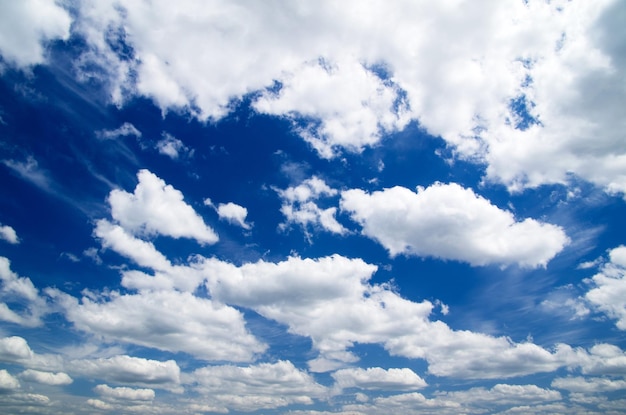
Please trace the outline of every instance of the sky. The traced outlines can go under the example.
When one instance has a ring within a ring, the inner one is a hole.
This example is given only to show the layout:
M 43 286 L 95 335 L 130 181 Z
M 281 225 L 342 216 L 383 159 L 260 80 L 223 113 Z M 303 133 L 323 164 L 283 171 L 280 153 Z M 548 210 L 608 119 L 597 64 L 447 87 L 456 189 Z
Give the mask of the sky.
M 0 0 L 0 406 L 6 414 L 283 414 L 287 415 L 472 414 L 626 414 L 626 17 L 626 2 L 618 0 L 266 1 L 200 0 Z

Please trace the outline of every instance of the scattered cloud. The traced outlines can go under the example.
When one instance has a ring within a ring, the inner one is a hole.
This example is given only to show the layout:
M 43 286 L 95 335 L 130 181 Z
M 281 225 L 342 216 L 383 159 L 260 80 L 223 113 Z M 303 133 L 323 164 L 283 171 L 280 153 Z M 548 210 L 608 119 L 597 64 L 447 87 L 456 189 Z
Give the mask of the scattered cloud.
M 56 373 L 52 372 L 41 371 L 32 369 L 27 369 L 20 373 L 19 377 L 24 380 L 48 385 L 57 386 L 67 385 L 71 384 L 73 380 L 67 373 L 61 372 Z
M 126 122 L 116 129 L 110 130 L 101 130 L 96 133 L 97 137 L 104 139 L 116 139 L 121 137 L 132 136 L 139 138 L 143 135 L 132 123 Z
M 140 170 L 137 175 L 139 182 L 132 194 L 120 189 L 112 190 L 108 198 L 112 216 L 124 229 L 136 235 L 148 236 L 157 235 L 163 235 L 178 238 L 182 237 L 195 239 L 201 244 L 212 244 L 218 241 L 218 236 L 195 211 L 191 206 L 184 202 L 182 193 L 152 173 L 147 170 Z
M 95 387 L 94 390 L 98 395 L 105 399 L 118 400 L 143 401 L 150 401 L 154 399 L 156 393 L 151 389 L 140 389 L 124 387 L 111 387 L 105 384 L 100 384 Z
M 20 384 L 18 380 L 5 370 L 1 368 L 0 373 L 0 392 L 5 392 L 15 390 L 20 388 Z
M 5 241 L 11 244 L 19 244 L 20 241 L 15 230 L 10 226 L 6 225 L 1 225 L 0 223 L 0 239 Z
M 220 219 L 224 220 L 230 223 L 241 227 L 247 230 L 251 229 L 252 226 L 246 222 L 248 211 L 245 207 L 238 205 L 232 202 L 224 204 L 220 203 L 217 208 L 217 212 Z
M 551 386 L 558 389 L 564 389 L 576 393 L 592 393 L 612 391 L 622 390 L 626 389 L 626 380 L 615 380 L 607 378 L 594 378 L 574 377 L 570 376 L 563 378 L 557 378 L 553 380 Z
M 585 294 L 585 298 L 594 309 L 604 313 L 609 317 L 616 320 L 616 326 L 621 330 L 626 330 L 626 246 L 620 246 L 609 251 L 609 262 L 601 266 L 600 272 L 591 278 L 589 282 L 592 288 Z
M 181 155 L 189 156 L 193 156 L 193 150 L 190 150 L 183 142 L 167 132 L 162 132 L 162 139 L 157 142 L 156 147 L 159 153 L 167 156 L 176 161 Z
M 280 226 L 285 228 L 292 224 L 300 225 L 310 240 L 309 227 L 318 227 L 329 232 L 337 234 L 344 234 L 348 231 L 336 220 L 335 216 L 337 211 L 337 207 L 329 207 L 325 209 L 319 207 L 316 201 L 322 198 L 332 197 L 338 194 L 337 190 L 330 187 L 320 178 L 314 176 L 305 180 L 299 185 L 282 190 L 276 189 L 283 202 L 281 207 L 281 211 L 286 218 L 286 222 Z
M 36 327 L 42 325 L 41 318 L 48 310 L 45 299 L 40 296 L 38 290 L 29 278 L 25 277 L 21 277 L 12 271 L 10 267 L 10 261 L 4 257 L 0 257 L 0 320 L 6 321 L 28 327 Z
M 351 217 L 363 227 L 363 234 L 381 243 L 392 256 L 400 254 L 426 256 L 463 261 L 478 266 L 490 264 L 512 265 L 517 264 L 523 267 L 545 266 L 569 241 L 563 229 L 557 226 L 530 219 L 518 221 L 511 212 L 503 210 L 492 204 L 488 200 L 457 184 L 442 184 L 438 183 L 426 188 L 418 188 L 417 192 L 398 186 L 369 194 L 359 189 L 346 190 L 341 193 L 341 209 L 350 213 Z
M 339 370 L 331 374 L 335 382 L 335 387 L 341 390 L 351 388 L 356 388 L 368 390 L 384 390 L 405 391 L 421 389 L 427 386 L 427 383 L 419 376 L 411 370 L 407 368 L 397 368 L 385 369 L 378 367 L 364 369 L 360 368 L 351 368 Z

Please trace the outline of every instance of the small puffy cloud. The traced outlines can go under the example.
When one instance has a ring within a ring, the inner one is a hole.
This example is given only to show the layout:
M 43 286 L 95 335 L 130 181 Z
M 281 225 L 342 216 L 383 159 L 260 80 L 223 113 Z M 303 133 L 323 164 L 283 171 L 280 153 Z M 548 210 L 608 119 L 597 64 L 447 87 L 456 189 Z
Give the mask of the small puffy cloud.
M 26 277 L 21 277 L 12 271 L 10 267 L 10 261 L 4 257 L 0 257 L 0 319 L 9 322 L 29 327 L 35 327 L 41 325 L 41 317 L 46 313 L 48 308 L 45 300 L 39 296 L 39 292 L 30 279 Z
M 11 226 L 5 225 L 0 224 L 0 240 L 3 240 L 11 244 L 17 244 L 20 242 L 16 232 Z
M 241 227 L 244 229 L 251 229 L 251 225 L 248 223 L 246 223 L 246 219 L 248 212 L 246 208 L 231 202 L 224 204 L 219 204 L 217 208 L 217 212 L 221 220 L 225 220 L 230 223 Z
M 88 399 L 86 402 L 88 405 L 100 410 L 105 410 L 105 411 L 113 409 L 113 405 L 110 404 L 98 399 Z
M 335 387 L 340 389 L 355 388 L 370 390 L 383 390 L 406 391 L 424 388 L 427 384 L 424 380 L 410 369 L 406 368 L 398 369 L 397 368 L 385 369 L 378 367 L 365 369 L 355 368 L 341 369 L 331 374 L 335 382 Z
M 335 216 L 337 211 L 336 207 L 331 207 L 324 209 L 319 207 L 316 201 L 321 198 L 326 198 L 336 196 L 338 191 L 330 187 L 320 178 L 313 176 L 297 186 L 287 188 L 283 190 L 279 189 L 277 191 L 282 200 L 281 211 L 286 219 L 286 223 L 281 225 L 284 228 L 291 224 L 300 225 L 309 238 L 308 229 L 310 226 L 319 227 L 329 232 L 337 234 L 344 234 L 348 231 L 336 220 Z
M 576 393 L 583 393 L 588 394 L 602 392 L 607 392 L 621 390 L 626 390 L 626 380 L 615 380 L 607 378 L 594 378 L 574 377 L 559 378 L 553 379 L 551 386 L 555 388 L 568 390 L 568 391 Z
M 70 34 L 70 27 L 72 20 L 69 13 L 54 0 L 24 0 L 15 2 L 11 1 L 0 3 L 0 53 L 5 61 L 10 62 L 20 67 L 24 67 L 44 62 L 46 42 L 58 39 L 67 40 Z
M 12 391 L 20 388 L 20 382 L 8 372 L 4 369 L 0 369 L 0 392 Z
M 163 361 L 153 360 L 123 355 L 119 355 L 107 358 L 87 359 L 75 360 L 68 363 L 68 368 L 71 372 L 86 377 L 106 380 L 106 381 L 126 384 L 147 385 L 154 387 L 169 389 L 176 389 L 180 383 L 180 368 L 174 360 Z
M 141 389 L 125 387 L 111 387 L 105 384 L 99 384 L 94 389 L 95 392 L 104 399 L 117 400 L 142 401 L 150 401 L 154 399 L 156 393 L 151 389 Z
M 218 239 L 216 233 L 208 226 L 204 222 L 191 206 L 185 203 L 182 193 L 147 170 L 140 170 L 137 175 L 139 182 L 132 194 L 118 189 L 111 191 L 108 198 L 112 216 L 124 229 L 136 235 L 163 235 L 178 238 L 184 237 L 194 239 L 203 244 L 214 244 Z
M 60 356 L 51 354 L 39 354 L 34 352 L 30 347 L 24 338 L 17 336 L 0 338 L 0 361 L 12 364 L 18 364 L 26 367 L 48 371 L 61 369 L 62 364 L 62 360 Z
M 96 133 L 97 137 L 104 139 L 116 139 L 120 137 L 133 136 L 137 138 L 141 138 L 142 134 L 134 125 L 128 122 L 126 122 L 116 129 L 110 130 L 101 130 Z
M 182 155 L 192 155 L 193 151 L 188 148 L 183 142 L 170 134 L 166 132 L 163 132 L 162 139 L 157 142 L 155 146 L 159 153 L 167 156 L 174 160 L 178 159 Z
M 626 373 L 626 353 L 617 346 L 604 343 L 592 346 L 588 353 L 578 355 L 578 364 L 580 365 L 583 374 L 609 376 L 624 376 Z
M 593 276 L 589 281 L 592 287 L 586 294 L 585 298 L 590 305 L 596 310 L 604 313 L 609 317 L 616 320 L 616 327 L 621 330 L 626 330 L 626 246 L 621 246 L 610 250 L 609 255 L 610 261 L 602 266 L 599 273 Z
M 209 403 L 218 407 L 223 406 L 239 411 L 249 411 L 276 408 L 292 404 L 309 405 L 313 403 L 313 399 L 323 396 L 327 389 L 319 384 L 307 373 L 298 369 L 290 361 L 279 361 L 275 363 L 261 363 L 257 365 L 243 367 L 227 365 L 217 366 L 209 366 L 195 370 L 190 376 L 189 381 L 198 392 L 207 397 Z
M 56 386 L 72 384 L 73 380 L 67 373 L 61 372 L 56 373 L 52 372 L 41 371 L 32 369 L 28 369 L 19 374 L 19 376 L 21 379 L 38 383 Z
M 421 188 L 416 192 L 398 186 L 369 194 L 359 189 L 343 191 L 341 197 L 341 208 L 351 214 L 352 219 L 363 227 L 363 234 L 379 242 L 394 256 L 400 254 L 426 256 L 463 261 L 478 266 L 493 264 L 509 265 L 516 264 L 525 267 L 544 266 L 570 241 L 561 227 L 529 219 L 517 221 L 511 212 L 502 210 L 471 190 L 455 184 L 443 184 L 437 183 L 425 189 Z

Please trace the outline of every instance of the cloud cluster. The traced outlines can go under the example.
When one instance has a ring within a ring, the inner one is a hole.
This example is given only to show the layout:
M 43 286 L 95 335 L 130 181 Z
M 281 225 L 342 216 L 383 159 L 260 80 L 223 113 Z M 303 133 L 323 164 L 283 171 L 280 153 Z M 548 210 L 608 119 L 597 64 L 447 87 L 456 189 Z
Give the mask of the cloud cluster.
M 41 325 L 41 318 L 46 312 L 48 307 L 44 298 L 40 296 L 38 290 L 29 278 L 19 276 L 10 269 L 10 261 L 4 257 L 0 257 L 0 320 L 9 322 L 29 327 L 35 327 Z
M 609 317 L 616 320 L 616 327 L 621 330 L 626 330 L 626 246 L 620 246 L 609 251 L 609 262 L 603 265 L 598 273 L 589 280 L 592 287 L 585 295 L 585 299 L 597 310 L 604 313 Z
M 81 59 L 101 66 L 108 79 L 113 100 L 119 104 L 135 94 L 152 98 L 163 110 L 187 110 L 201 119 L 220 119 L 231 110 L 231 102 L 257 90 L 251 105 L 259 112 L 291 118 L 297 131 L 324 157 L 336 156 L 338 147 L 355 152 L 379 142 L 384 135 L 402 129 L 413 119 L 434 136 L 442 136 L 459 157 L 487 164 L 486 177 L 516 190 L 551 183 L 566 183 L 572 173 L 613 192 L 624 193 L 626 172 L 623 161 L 626 151 L 621 134 L 625 124 L 620 110 L 625 104 L 626 91 L 620 76 L 626 65 L 621 49 L 623 3 L 613 0 L 597 2 L 487 2 L 480 13 L 467 3 L 443 3 L 435 5 L 403 1 L 391 7 L 385 2 L 317 2 L 315 6 L 280 2 L 271 10 L 245 2 L 215 1 L 209 12 L 191 0 L 180 2 L 174 14 L 165 0 L 150 3 L 122 2 L 118 5 L 93 2 L 79 4 L 75 32 L 84 37 L 92 48 Z M 131 56 L 118 53 L 120 43 L 132 49 Z
M 500 264 L 504 265 L 517 264 L 523 267 L 544 266 L 570 241 L 561 227 L 529 219 L 518 222 L 511 212 L 502 210 L 471 190 L 455 184 L 441 184 L 437 183 L 427 188 L 419 188 L 417 192 L 398 186 L 369 194 L 359 189 L 345 190 L 341 195 L 341 209 L 350 213 L 351 217 L 363 227 L 363 234 L 381 243 L 392 256 L 400 254 L 426 256 L 463 261 L 473 265 Z

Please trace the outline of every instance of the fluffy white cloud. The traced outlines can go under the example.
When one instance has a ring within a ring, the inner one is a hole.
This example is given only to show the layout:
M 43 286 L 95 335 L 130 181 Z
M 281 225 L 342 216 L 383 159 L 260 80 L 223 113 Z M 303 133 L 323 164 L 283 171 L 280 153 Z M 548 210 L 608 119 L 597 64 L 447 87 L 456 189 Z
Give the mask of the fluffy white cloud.
M 303 138 L 311 143 L 321 156 L 330 158 L 336 155 L 336 148 L 344 148 L 354 151 L 361 151 L 363 147 L 376 144 L 384 133 L 388 133 L 404 128 L 410 119 L 408 108 L 398 103 L 401 99 L 397 85 L 384 81 L 372 71 L 363 66 L 360 62 L 349 60 L 336 63 L 320 61 L 306 63 L 281 78 L 281 86 L 279 92 L 267 91 L 254 101 L 253 108 L 262 113 L 287 116 L 294 119 L 308 119 L 313 120 L 296 129 Z
M 566 345 L 558 345 L 553 352 L 532 343 L 515 343 L 505 337 L 497 337 L 469 331 L 453 330 L 443 322 L 428 320 L 434 304 L 427 301 L 417 303 L 402 298 L 386 285 L 373 285 L 368 282 L 377 268 L 360 260 L 335 255 L 314 260 L 294 257 L 279 263 L 258 262 L 237 266 L 215 259 L 206 260 L 202 266 L 207 277 L 207 286 L 214 299 L 230 304 L 251 308 L 263 316 L 286 325 L 292 333 L 310 337 L 319 356 L 308 363 L 313 371 L 330 371 L 359 359 L 347 350 L 356 343 L 381 343 L 390 353 L 404 357 L 425 359 L 429 365 L 429 374 L 469 378 L 491 378 L 520 376 L 540 372 L 549 372 L 563 366 L 580 365 L 581 354 Z
M 376 398 L 372 403 L 366 404 L 361 404 L 345 405 L 343 408 L 351 413 L 373 415 L 393 413 L 400 413 L 413 415 L 422 414 L 457 414 L 462 407 L 456 402 L 437 398 L 433 399 L 429 399 L 417 392 L 409 393 Z
M 605 375 L 622 376 L 626 375 L 626 353 L 616 346 L 610 344 L 602 343 L 597 344 L 590 348 L 589 353 L 581 354 L 579 360 L 583 374 L 598 375 Z
M 4 257 L 0 257 L 0 319 L 9 322 L 29 327 L 35 327 L 41 325 L 41 318 L 47 311 L 47 305 L 45 300 L 39 296 L 39 292 L 30 279 L 26 277 L 21 277 L 15 273 L 10 268 L 10 261 Z
M 122 294 L 114 292 L 97 296 L 85 296 L 79 300 L 57 290 L 49 290 L 50 294 L 64 310 L 66 318 L 77 328 L 100 338 L 125 342 L 172 352 L 186 352 L 198 358 L 208 360 L 239 361 L 249 361 L 258 353 L 264 351 L 266 347 L 247 331 L 242 314 L 238 310 L 205 298 L 196 297 L 191 292 L 165 291 L 147 291 L 136 294 Z
M 25 0 L 16 2 L 10 1 L 0 3 L 0 53 L 5 61 L 15 64 L 21 67 L 42 63 L 45 59 L 45 46 L 46 42 L 58 39 L 67 40 L 70 34 L 71 19 L 69 13 L 65 10 L 54 0 Z
M 412 118 L 430 133 L 447 141 L 458 156 L 487 164 L 487 179 L 503 183 L 513 190 L 545 183 L 564 183 L 572 173 L 617 193 L 626 190 L 625 146 L 621 138 L 626 92 L 620 77 L 626 64 L 621 51 L 623 2 L 604 0 L 598 2 L 488 1 L 480 11 L 467 2 L 443 2 L 437 3 L 402 1 L 392 6 L 383 1 L 316 2 L 315 6 L 280 2 L 270 10 L 247 2 L 214 1 L 209 11 L 193 0 L 180 1 L 174 14 L 166 0 L 149 3 L 121 2 L 116 5 L 98 2 L 81 2 L 75 31 L 83 35 L 92 47 L 84 59 L 100 64 L 111 79 L 113 101 L 121 103 L 129 93 L 150 97 L 164 110 L 185 108 L 201 119 L 218 119 L 230 112 L 229 102 L 253 91 L 261 91 L 253 104 L 258 111 L 294 118 L 299 132 L 325 156 L 331 156 L 336 145 L 355 150 L 378 142 L 382 134 L 403 128 Z M 114 51 L 111 33 L 121 33 L 134 52 L 131 60 Z
M 148 385 L 152 387 L 171 389 L 176 389 L 180 383 L 181 378 L 180 368 L 174 360 L 160 361 L 122 355 L 107 358 L 87 359 L 75 360 L 68 363 L 68 367 L 72 372 L 82 376 L 98 379 L 102 379 L 112 382 L 125 384 Z
M 189 383 L 193 384 L 195 389 L 208 399 L 211 404 L 231 408 L 238 411 L 251 411 L 259 409 L 267 409 L 280 407 L 292 404 L 308 405 L 313 403 L 313 399 L 324 395 L 326 388 L 318 384 L 309 374 L 294 367 L 292 363 L 287 361 L 279 361 L 275 363 L 262 363 L 257 365 L 245 367 L 231 366 L 210 366 L 195 370 L 190 376 Z
M 300 225 L 309 238 L 308 230 L 309 226 L 318 226 L 327 231 L 338 234 L 343 234 L 348 231 L 335 219 L 336 207 L 331 207 L 323 209 L 316 204 L 316 200 L 326 197 L 331 197 L 337 195 L 338 191 L 330 187 L 320 178 L 313 176 L 297 186 L 287 188 L 283 190 L 276 189 L 283 202 L 281 207 L 281 211 L 285 217 L 287 222 L 281 226 L 284 228 L 291 224 Z
M 61 372 L 53 373 L 55 372 L 50 372 L 28 369 L 20 373 L 19 377 L 22 379 L 48 385 L 66 385 L 70 384 L 74 381 L 67 373 Z
M 105 399 L 139 401 L 150 401 L 154 399 L 156 393 L 151 389 L 140 389 L 124 387 L 111 387 L 105 384 L 95 386 L 94 391 L 99 395 Z
M 16 232 L 15 231 L 11 226 L 5 225 L 1 225 L 0 223 L 0 239 L 12 244 L 17 244 L 20 242 Z
M 126 230 L 136 235 L 164 235 L 179 238 L 183 237 L 192 238 L 203 244 L 211 244 L 217 242 L 218 237 L 212 229 L 204 223 L 203 219 L 197 214 L 193 208 L 184 201 L 182 193 L 147 170 L 140 170 L 137 175 L 139 182 L 132 194 L 118 189 L 111 191 L 108 198 L 111 208 L 112 217 Z
M 423 388 L 428 385 L 424 380 L 411 370 L 407 368 L 397 369 L 398 368 L 384 369 L 379 367 L 367 368 L 369 369 L 355 368 L 341 369 L 331 374 L 335 382 L 335 387 L 340 389 L 357 388 L 368 390 L 388 390 L 401 391 L 414 390 Z
M 156 143 L 156 148 L 159 152 L 159 153 L 167 156 L 174 160 L 178 159 L 181 154 L 188 155 L 194 154 L 192 150 L 191 150 L 180 140 L 168 133 L 164 132 L 162 135 L 162 139 Z
M 0 391 L 4 392 L 9 391 L 15 390 L 20 388 L 20 382 L 8 372 L 4 369 L 0 369 Z
M 30 347 L 24 338 L 17 336 L 0 338 L 0 361 L 13 365 L 20 365 L 29 368 L 38 369 L 44 371 L 57 371 L 62 369 L 63 365 L 63 360 L 60 355 L 50 354 L 43 354 L 35 353 Z
M 228 222 L 239 226 L 245 229 L 251 229 L 251 225 L 248 223 L 246 223 L 246 219 L 248 212 L 246 208 L 231 202 L 224 204 L 220 203 L 217 208 L 217 212 L 220 219 L 228 221 Z
M 621 246 L 610 250 L 609 255 L 610 261 L 602 266 L 599 273 L 592 277 L 590 281 L 593 287 L 586 293 L 585 298 L 594 308 L 604 313 L 611 318 L 616 320 L 616 326 L 621 330 L 626 330 L 626 246 Z
M 555 388 L 569 390 L 567 391 L 578 393 L 592 393 L 614 391 L 626 389 L 626 380 L 614 380 L 607 378 L 594 378 L 574 377 L 559 378 L 553 379 L 551 386 Z
M 441 184 L 437 183 L 425 189 L 419 188 L 417 192 L 398 186 L 369 194 L 359 189 L 351 189 L 341 193 L 341 209 L 350 212 L 352 218 L 363 227 L 363 234 L 381 243 L 392 256 L 403 254 L 434 257 L 464 261 L 474 265 L 498 264 L 507 265 L 516 263 L 525 267 L 545 266 L 570 240 L 560 227 L 530 219 L 517 221 L 511 212 L 502 210 L 471 190 L 455 184 Z

